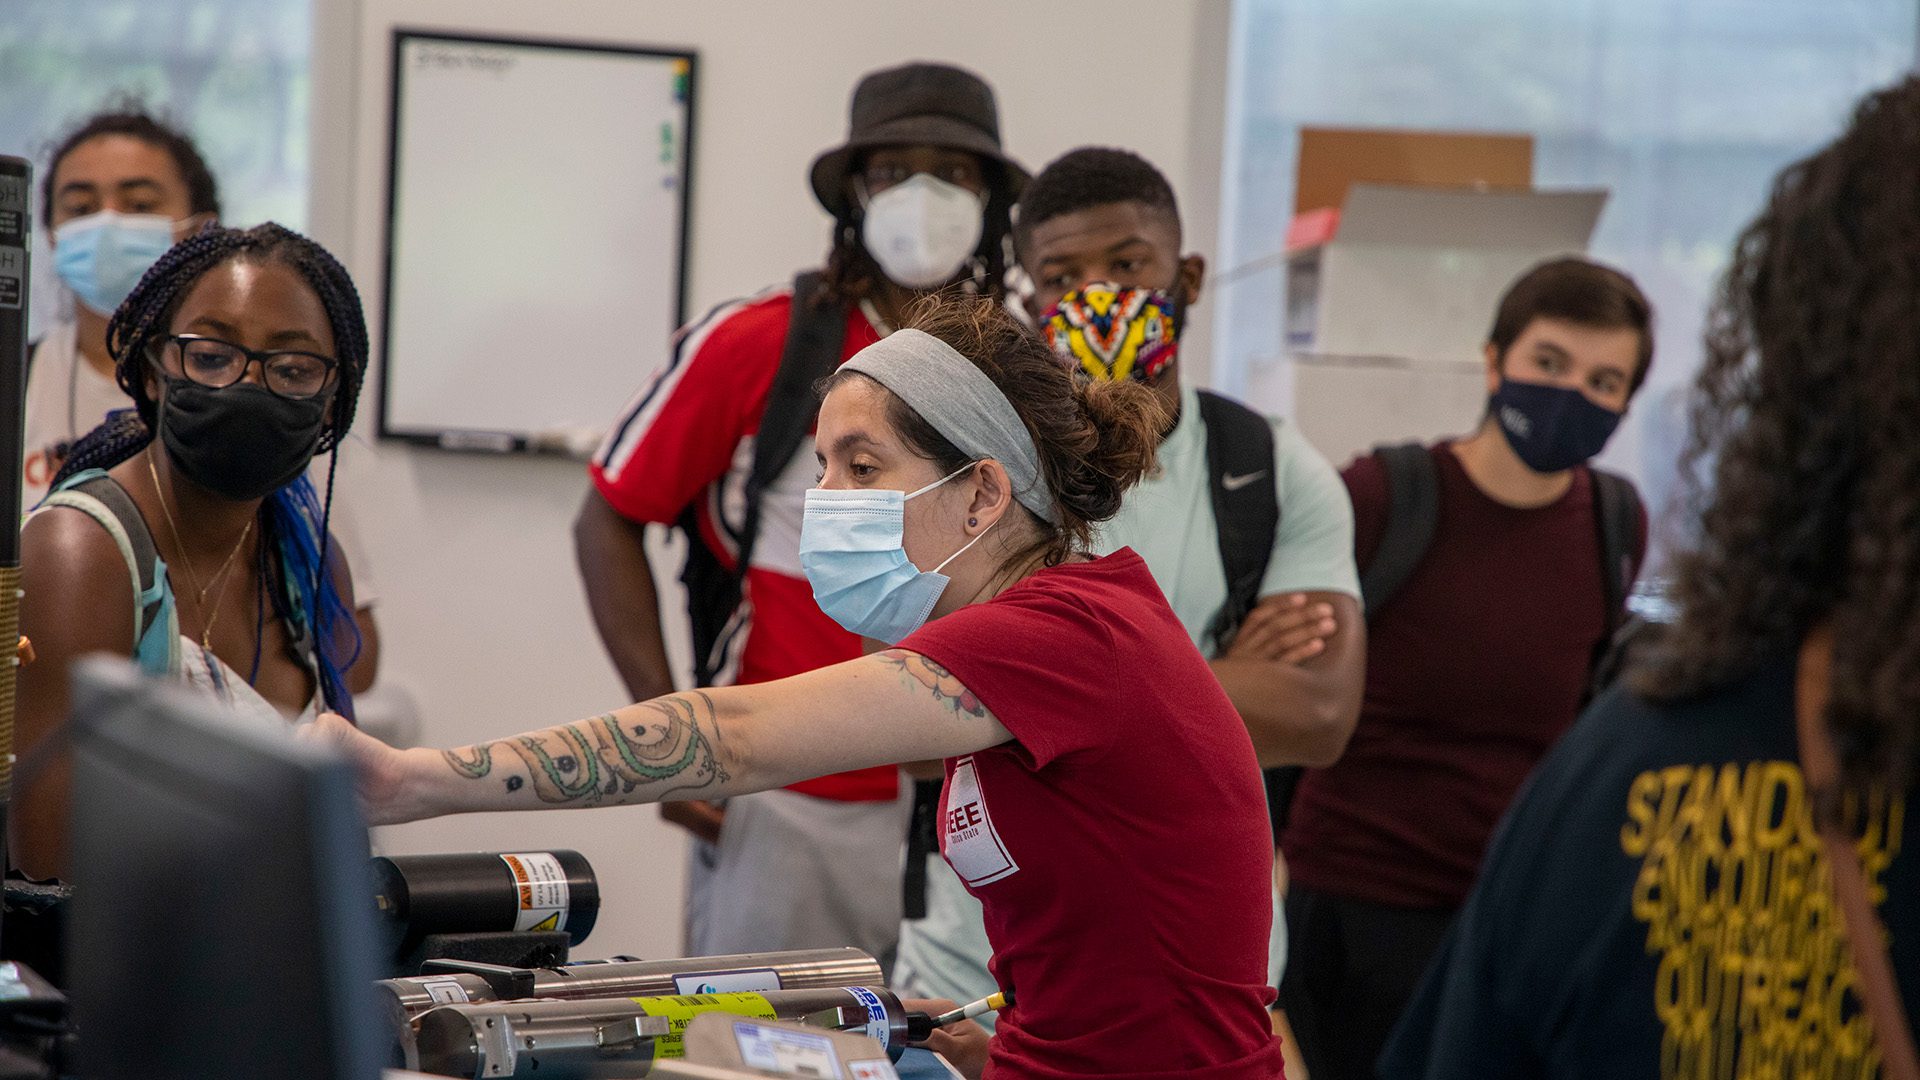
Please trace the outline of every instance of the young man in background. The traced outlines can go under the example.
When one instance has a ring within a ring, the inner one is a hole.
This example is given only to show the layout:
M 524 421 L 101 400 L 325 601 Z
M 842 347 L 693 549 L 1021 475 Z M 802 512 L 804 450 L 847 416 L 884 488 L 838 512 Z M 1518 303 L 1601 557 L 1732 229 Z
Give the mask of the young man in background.
M 1567 257 L 1542 264 L 1519 278 L 1502 298 L 1484 352 L 1489 409 L 1474 434 L 1424 447 L 1392 447 L 1354 461 L 1343 473 L 1354 507 L 1356 547 L 1369 611 L 1365 697 L 1358 726 L 1341 760 L 1304 773 L 1280 842 L 1291 880 L 1285 910 L 1292 949 L 1280 996 L 1313 1080 L 1371 1080 L 1382 1047 L 1472 885 L 1493 828 L 1528 774 L 1575 719 L 1645 550 L 1646 522 L 1630 486 L 1585 464 L 1604 447 L 1646 375 L 1652 354 L 1651 305 L 1628 276 L 1588 260 Z M 1407 540 L 1412 517 L 1396 494 L 1422 486 L 1433 496 L 1423 544 Z M 1378 572 L 1396 559 L 1405 565 L 1392 583 Z

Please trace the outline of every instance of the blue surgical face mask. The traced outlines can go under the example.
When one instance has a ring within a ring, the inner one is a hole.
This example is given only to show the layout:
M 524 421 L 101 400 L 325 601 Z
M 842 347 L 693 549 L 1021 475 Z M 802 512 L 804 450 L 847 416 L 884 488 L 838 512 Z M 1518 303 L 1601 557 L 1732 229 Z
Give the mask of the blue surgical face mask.
M 925 623 L 950 580 L 941 571 L 992 529 L 991 525 L 931 571 L 920 571 L 904 551 L 904 502 L 938 487 L 971 469 L 977 461 L 911 493 L 894 490 L 843 490 L 811 489 L 806 493 L 799 559 L 821 609 L 849 632 L 894 645 Z
M 109 209 L 65 222 L 54 231 L 54 263 L 59 277 L 88 308 L 101 315 L 112 315 L 145 274 L 174 243 L 175 222 L 163 215 L 123 214 Z
M 1513 381 L 1505 378 L 1490 399 L 1490 409 L 1510 446 L 1529 469 L 1544 474 L 1560 472 L 1585 462 L 1601 452 L 1623 415 L 1596 404 L 1576 389 Z

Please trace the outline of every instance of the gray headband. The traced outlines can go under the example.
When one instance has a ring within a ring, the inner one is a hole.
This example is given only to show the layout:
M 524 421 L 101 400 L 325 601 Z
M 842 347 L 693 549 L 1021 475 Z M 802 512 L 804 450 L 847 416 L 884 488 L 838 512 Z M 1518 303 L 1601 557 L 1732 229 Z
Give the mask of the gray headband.
M 1041 519 L 1057 526 L 1059 522 L 1051 495 L 1040 473 L 1038 456 L 1030 433 L 1006 397 L 986 374 L 945 342 L 923 331 L 900 329 L 860 351 L 840 368 L 869 376 L 897 396 L 951 443 L 973 460 L 991 458 L 1003 464 L 1013 484 L 1015 498 Z

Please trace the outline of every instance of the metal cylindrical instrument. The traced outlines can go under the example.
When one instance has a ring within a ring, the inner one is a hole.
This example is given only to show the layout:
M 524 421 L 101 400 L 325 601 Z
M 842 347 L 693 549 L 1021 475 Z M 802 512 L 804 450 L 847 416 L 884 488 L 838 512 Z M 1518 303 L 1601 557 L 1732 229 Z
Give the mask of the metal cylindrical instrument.
M 845 987 L 841 988 L 565 1001 L 525 1001 L 439 1006 L 418 1019 L 418 1068 L 424 1072 L 460 1077 L 602 1078 L 647 1076 L 653 1061 L 682 1056 L 681 1034 L 694 1016 L 709 1012 L 802 1022 L 859 1032 L 878 1040 L 896 1061 L 906 1047 L 907 1016 L 894 994 L 882 988 Z
M 872 957 L 853 947 L 639 961 L 592 962 L 530 971 L 531 985 L 524 998 L 567 1000 L 644 997 L 724 991 L 825 989 L 859 985 L 881 986 L 884 982 L 879 963 Z M 493 982 L 477 974 L 453 972 L 380 981 L 375 986 L 398 1046 L 390 1063 L 418 1067 L 412 1022 L 422 1014 L 444 1004 L 486 1003 L 502 999 Z
M 575 946 L 586 940 L 596 920 L 600 900 L 597 879 L 588 860 L 575 851 L 557 850 L 541 852 L 493 853 L 488 852 L 385 856 L 373 859 L 376 905 L 390 927 L 399 953 L 404 955 L 429 934 L 530 931 L 565 931 Z

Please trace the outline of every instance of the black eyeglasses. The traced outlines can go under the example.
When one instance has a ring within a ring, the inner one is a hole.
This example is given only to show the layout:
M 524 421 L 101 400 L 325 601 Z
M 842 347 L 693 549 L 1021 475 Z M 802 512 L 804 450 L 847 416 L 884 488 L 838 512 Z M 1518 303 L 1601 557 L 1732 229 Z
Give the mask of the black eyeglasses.
M 298 400 L 312 398 L 333 385 L 339 365 L 335 359 L 300 350 L 252 350 L 224 340 L 196 335 L 170 335 L 159 344 L 174 347 L 182 374 L 193 383 L 211 388 L 225 388 L 242 380 L 248 368 L 257 362 L 261 367 L 264 384 L 269 391 L 284 398 Z M 154 359 L 159 360 L 159 351 L 156 347 Z

